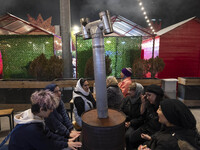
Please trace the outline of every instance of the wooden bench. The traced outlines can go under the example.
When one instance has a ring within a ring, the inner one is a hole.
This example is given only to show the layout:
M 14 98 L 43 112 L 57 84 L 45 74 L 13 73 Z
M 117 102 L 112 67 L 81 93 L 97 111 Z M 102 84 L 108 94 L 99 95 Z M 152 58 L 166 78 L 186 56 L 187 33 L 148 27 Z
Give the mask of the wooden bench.
M 14 110 L 13 108 L 9 109 L 1 109 L 0 112 L 0 117 L 5 117 L 5 116 L 9 117 L 10 128 L 10 132 L 14 127 L 14 118 L 13 114 Z M 1 121 L 0 123 L 0 130 L 1 128 Z

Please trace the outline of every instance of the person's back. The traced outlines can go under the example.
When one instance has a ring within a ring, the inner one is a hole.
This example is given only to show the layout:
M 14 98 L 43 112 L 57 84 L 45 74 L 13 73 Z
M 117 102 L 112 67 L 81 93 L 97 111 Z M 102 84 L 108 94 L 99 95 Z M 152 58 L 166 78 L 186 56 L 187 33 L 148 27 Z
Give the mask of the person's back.
M 122 102 L 123 96 L 123 95 L 119 87 L 118 88 L 118 83 L 115 77 L 113 76 L 109 76 L 106 81 L 107 87 L 107 96 L 108 104 L 108 108 L 111 108 L 119 110 Z
M 31 109 L 29 109 L 21 113 L 14 116 L 14 120 L 17 124 L 11 136 L 9 143 L 9 150 L 60 150 L 66 148 L 70 148 L 81 147 L 81 143 L 79 142 L 73 142 L 74 138 L 70 141 L 66 138 L 62 136 L 55 134 L 49 130 L 47 126 L 45 126 L 44 119 L 48 117 L 51 112 L 58 106 L 58 102 L 57 98 L 52 92 L 48 91 L 40 90 L 42 91 L 37 91 L 32 94 L 31 99 Z
M 17 125 L 20 126 L 13 132 L 11 137 L 10 140 L 8 149 L 11 150 L 43 150 L 47 149 L 50 150 L 54 150 L 58 149 L 55 145 L 53 141 L 48 138 L 48 137 L 44 135 L 43 130 L 44 125 L 43 124 L 38 122 L 39 123 L 33 123 L 21 125 Z
M 13 132 L 10 139 L 9 144 L 9 150 L 45 150 L 43 149 L 53 150 L 60 149 L 58 145 L 56 145 L 56 142 L 51 139 L 45 134 L 43 134 L 49 131 L 45 129 L 44 121 L 42 118 L 35 116 L 31 113 L 31 109 L 29 109 L 15 116 L 15 121 L 17 124 L 16 128 Z M 63 149 L 66 145 L 67 148 L 67 142 L 64 142 L 64 140 L 68 140 L 61 137 L 59 138 L 62 139 L 63 139 Z

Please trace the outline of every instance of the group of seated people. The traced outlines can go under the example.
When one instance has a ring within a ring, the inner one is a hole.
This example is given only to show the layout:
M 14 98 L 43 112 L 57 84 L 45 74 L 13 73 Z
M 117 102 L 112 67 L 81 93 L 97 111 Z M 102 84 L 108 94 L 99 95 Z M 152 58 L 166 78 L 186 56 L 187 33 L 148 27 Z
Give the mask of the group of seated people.
M 123 68 L 121 74 L 122 80 L 119 84 L 115 77 L 109 76 L 106 81 L 107 87 L 108 108 L 115 109 L 121 111 L 126 115 L 125 128 L 125 142 L 126 150 L 183 150 L 185 146 L 187 150 L 200 150 L 199 135 L 196 126 L 196 121 L 193 115 L 187 107 L 183 103 L 178 100 L 172 99 L 164 99 L 164 93 L 161 87 L 156 85 L 148 85 L 144 91 L 144 87 L 140 83 L 132 82 L 130 77 L 132 71 L 128 68 Z M 34 149 L 41 150 L 76 150 L 83 145 L 82 143 L 75 140 L 80 136 L 81 132 L 73 129 L 73 126 L 64 106 L 64 104 L 61 98 L 61 92 L 59 86 L 54 84 L 50 84 L 43 90 L 37 91 L 33 93 L 30 99 L 31 101 L 31 108 L 19 114 L 15 115 L 14 119 L 17 124 L 15 131 L 12 133 L 9 144 L 9 150 L 30 150 Z M 74 110 L 73 110 L 75 119 L 78 126 L 82 127 L 82 123 L 81 116 L 84 112 L 94 108 L 96 108 L 96 102 L 90 90 L 88 81 L 86 79 L 80 78 L 77 82 L 76 86 L 73 92 Z

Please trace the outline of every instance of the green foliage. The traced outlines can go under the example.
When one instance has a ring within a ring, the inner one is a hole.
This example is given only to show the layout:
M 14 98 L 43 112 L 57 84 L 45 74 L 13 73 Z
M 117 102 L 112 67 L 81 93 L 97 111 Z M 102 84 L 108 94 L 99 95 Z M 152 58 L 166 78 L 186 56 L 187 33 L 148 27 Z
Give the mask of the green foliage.
M 30 63 L 29 70 L 29 74 L 38 80 L 52 80 L 56 78 L 60 78 L 62 77 L 63 69 L 63 61 L 57 57 L 52 55 L 50 59 L 46 59 L 45 55 L 43 54 L 42 54 L 39 56 Z
M 118 77 L 120 77 L 120 73 L 122 68 L 127 67 L 131 67 L 135 59 L 140 58 L 141 52 L 141 46 L 142 38 L 140 37 L 105 37 L 104 40 L 105 51 L 105 55 L 108 56 L 111 60 L 111 65 L 112 71 L 111 75 Z M 77 67 L 78 77 L 84 77 L 84 70 L 86 63 L 86 62 L 92 55 L 92 40 L 85 40 L 84 41 L 82 37 L 77 37 Z
M 93 57 L 90 57 L 87 62 L 86 65 L 85 70 L 84 77 L 89 78 L 94 78 L 94 68 L 93 61 Z M 105 59 L 106 69 L 106 76 L 109 76 L 112 72 L 111 64 L 111 60 L 108 55 L 107 57 L 106 55 Z
M 38 56 L 42 53 L 44 53 L 47 58 L 51 58 L 49 57 L 53 55 L 53 36 L 51 35 L 1 35 L 0 38 L 0 48 L 2 52 L 3 64 L 3 77 L 4 79 L 17 78 L 30 78 L 26 68 L 32 60 Z
M 139 59 L 134 62 L 133 65 L 132 69 L 133 75 L 133 77 L 140 78 L 144 78 L 147 73 L 150 72 L 151 74 L 151 78 L 155 78 L 155 75 L 160 72 L 164 69 L 165 64 L 162 58 L 159 58 L 158 56 L 156 57 L 152 59 L 152 58 L 148 60 Z

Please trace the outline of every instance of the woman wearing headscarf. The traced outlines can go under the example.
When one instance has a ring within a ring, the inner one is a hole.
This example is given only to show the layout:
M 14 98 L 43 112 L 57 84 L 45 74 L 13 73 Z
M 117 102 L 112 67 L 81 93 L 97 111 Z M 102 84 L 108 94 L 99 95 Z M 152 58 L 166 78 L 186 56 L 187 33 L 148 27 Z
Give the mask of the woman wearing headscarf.
M 82 122 L 81 117 L 82 113 L 91 109 L 96 108 L 96 102 L 92 95 L 91 91 L 90 93 L 89 85 L 88 81 L 86 79 L 80 78 L 77 83 L 75 88 L 73 92 L 74 107 L 73 111 L 75 116 L 76 123 L 81 127 L 82 127 Z
M 133 120 L 132 120 L 130 125 L 131 127 L 127 133 L 125 134 L 126 142 L 126 149 L 129 150 L 136 148 L 145 141 L 142 137 L 141 139 L 141 134 L 144 133 L 151 135 L 160 130 L 161 125 L 158 121 L 158 115 L 156 112 L 162 99 L 163 99 L 164 93 L 160 86 L 159 86 L 152 84 L 153 85 L 149 85 L 146 89 L 145 95 L 141 95 L 140 117 L 136 118 Z
M 123 68 L 121 71 L 120 75 L 122 80 L 118 85 L 122 92 L 125 98 L 128 94 L 129 87 L 132 82 L 131 80 L 132 70 L 131 68 Z
M 109 78 L 108 76 L 106 81 L 107 87 L 107 96 L 108 104 L 108 108 L 111 108 L 119 110 L 122 102 L 123 96 L 123 95 L 119 87 L 118 88 L 118 83 L 117 79 L 113 76 L 109 76 Z
M 148 147 L 152 150 L 184 150 L 182 149 L 189 150 L 199 150 L 200 148 L 199 141 L 199 135 L 196 128 L 196 121 L 193 115 L 186 105 L 181 102 L 181 101 L 174 99 L 166 99 L 160 103 L 160 105 L 157 111 L 159 119 L 159 122 L 163 124 L 162 129 L 151 137 L 145 134 L 142 134 L 141 137 L 147 139 L 151 141 L 144 143 L 148 145 L 144 146 L 140 146 L 140 150 L 145 149 L 144 147 Z
M 69 117 L 68 113 L 67 113 L 65 108 L 64 103 L 61 98 L 61 91 L 58 85 L 52 83 L 52 84 L 47 85 L 45 88 L 45 90 L 48 90 L 52 92 L 58 99 L 59 104 L 57 108 L 53 110 L 53 111 L 46 119 L 45 117 L 45 122 L 49 129 L 56 134 L 58 134 L 67 138 L 71 137 L 72 138 L 78 137 L 80 134 L 80 132 L 73 130 L 73 126 Z
M 129 87 L 129 92 L 128 90 L 129 96 L 127 96 L 127 97 L 123 99 L 123 103 L 121 107 L 121 111 L 125 113 L 126 117 L 126 121 L 125 124 L 127 128 L 129 128 L 133 119 L 134 122 L 134 119 L 139 117 L 140 115 L 141 98 L 139 97 L 143 94 L 144 90 L 144 87 L 139 83 L 133 82 L 135 83 L 132 83 Z

